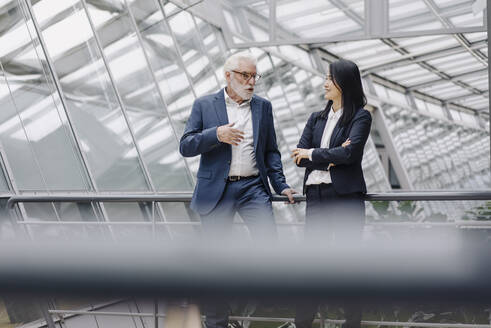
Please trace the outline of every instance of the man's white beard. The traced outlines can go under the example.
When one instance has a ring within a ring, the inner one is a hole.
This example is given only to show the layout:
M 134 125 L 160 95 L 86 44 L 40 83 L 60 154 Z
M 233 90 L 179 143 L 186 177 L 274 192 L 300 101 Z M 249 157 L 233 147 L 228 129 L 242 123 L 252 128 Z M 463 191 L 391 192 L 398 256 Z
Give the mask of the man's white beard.
M 254 93 L 247 90 L 248 86 L 249 85 L 243 85 L 241 84 L 233 78 L 231 80 L 231 87 L 234 92 L 241 98 L 244 100 L 249 100 L 252 96 L 253 94 Z

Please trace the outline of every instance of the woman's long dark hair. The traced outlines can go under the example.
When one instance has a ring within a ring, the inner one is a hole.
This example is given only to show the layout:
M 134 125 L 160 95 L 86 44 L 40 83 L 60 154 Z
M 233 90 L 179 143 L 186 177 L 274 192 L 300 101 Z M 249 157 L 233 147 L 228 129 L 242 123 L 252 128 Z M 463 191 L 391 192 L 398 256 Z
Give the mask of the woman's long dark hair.
M 342 95 L 342 101 L 343 113 L 340 119 L 340 124 L 345 127 L 352 119 L 355 114 L 359 109 L 364 107 L 367 103 L 366 97 L 363 90 L 360 73 L 357 65 L 353 62 L 348 60 L 340 59 L 330 64 L 329 67 L 330 74 L 333 82 L 341 91 Z M 322 118 L 327 118 L 328 112 L 330 111 L 333 101 L 329 100 L 324 110 L 321 114 Z

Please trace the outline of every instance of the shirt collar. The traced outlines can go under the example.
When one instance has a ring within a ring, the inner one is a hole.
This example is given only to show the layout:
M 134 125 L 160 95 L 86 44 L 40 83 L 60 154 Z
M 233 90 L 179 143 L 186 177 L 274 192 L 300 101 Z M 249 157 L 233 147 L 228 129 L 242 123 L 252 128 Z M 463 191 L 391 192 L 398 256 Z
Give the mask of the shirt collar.
M 226 88 L 224 88 L 224 95 L 226 104 L 233 104 L 239 106 L 239 107 L 248 106 L 252 98 L 249 99 L 245 101 L 240 104 L 239 104 L 232 99 L 228 94 L 226 90 Z
M 331 110 L 330 110 L 328 115 L 328 119 L 339 119 L 341 116 L 343 112 L 343 108 L 341 108 L 337 111 L 335 113 L 333 109 L 332 111 L 332 107 Z

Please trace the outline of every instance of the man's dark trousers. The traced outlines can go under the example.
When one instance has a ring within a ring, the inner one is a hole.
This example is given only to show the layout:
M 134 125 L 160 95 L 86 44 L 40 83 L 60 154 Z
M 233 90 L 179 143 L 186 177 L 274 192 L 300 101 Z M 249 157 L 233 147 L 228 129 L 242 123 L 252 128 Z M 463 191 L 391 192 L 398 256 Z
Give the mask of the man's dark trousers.
M 201 215 L 202 228 L 204 238 L 211 238 L 211 240 L 216 240 L 233 242 L 244 239 L 244 234 L 240 235 L 233 226 L 233 219 L 237 211 L 247 226 L 251 237 L 256 242 L 271 242 L 276 240 L 276 227 L 274 221 L 271 201 L 269 196 L 264 189 L 264 186 L 259 177 L 252 177 L 232 182 L 227 182 L 225 189 L 221 198 L 216 207 L 208 215 Z M 206 301 L 203 307 L 203 311 L 206 316 L 205 324 L 207 328 L 223 328 L 227 327 L 230 311 L 230 307 L 226 299 L 215 299 L 210 301 Z

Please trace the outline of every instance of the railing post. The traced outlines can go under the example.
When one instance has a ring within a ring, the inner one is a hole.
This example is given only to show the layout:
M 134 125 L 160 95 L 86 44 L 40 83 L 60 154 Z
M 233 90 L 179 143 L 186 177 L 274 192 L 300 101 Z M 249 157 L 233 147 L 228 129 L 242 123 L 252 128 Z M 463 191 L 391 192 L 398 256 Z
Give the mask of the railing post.
M 40 306 L 42 314 L 46 322 L 48 328 L 56 328 L 54 321 L 49 311 L 48 305 L 46 300 L 42 300 L 40 303 Z
M 155 211 L 155 201 L 153 201 L 151 202 L 152 220 L 152 236 L 153 240 L 156 240 L 156 228 Z
M 325 328 L 325 316 L 323 311 L 322 310 L 322 305 L 320 305 L 319 308 L 319 318 L 320 316 L 319 327 L 321 328 Z
M 158 328 L 158 301 L 157 297 L 154 301 L 154 310 L 153 314 L 154 322 L 154 328 Z

